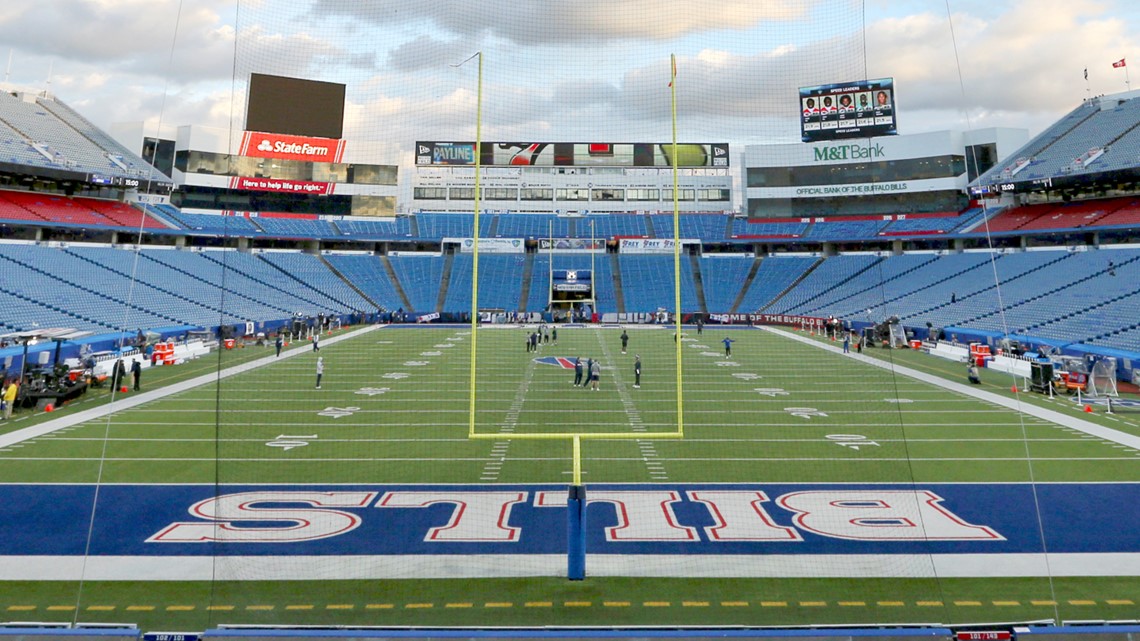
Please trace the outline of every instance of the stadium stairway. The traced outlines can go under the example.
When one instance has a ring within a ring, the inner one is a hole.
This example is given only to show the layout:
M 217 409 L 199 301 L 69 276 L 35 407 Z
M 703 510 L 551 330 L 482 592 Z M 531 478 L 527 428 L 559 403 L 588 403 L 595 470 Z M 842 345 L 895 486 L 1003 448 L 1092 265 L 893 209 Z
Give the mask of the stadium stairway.
M 569 218 L 567 221 L 568 225 L 568 230 L 567 234 L 569 238 L 577 238 L 577 220 L 573 218 Z
M 521 312 L 525 312 L 527 307 L 535 259 L 535 254 L 529 252 L 525 254 L 524 263 L 524 269 L 522 281 L 522 285 L 519 302 L 517 309 Z
M 1069 258 L 1071 254 L 1065 253 L 1056 259 L 1011 276 L 1001 282 L 1002 286 L 1040 270 L 1049 268 L 1059 262 Z M 984 294 L 996 288 L 992 283 L 980 289 L 966 292 L 956 298 L 959 303 Z M 907 316 L 906 318 L 913 318 L 935 313 L 950 306 L 953 303 L 943 302 Z M 958 321 L 954 324 L 969 322 L 972 318 Z M 1004 254 L 999 254 L 995 259 L 1000 260 Z
M 753 282 L 763 260 L 760 256 L 756 256 L 750 269 L 728 313 L 738 313 L 738 310 Z
M 619 258 L 619 254 L 614 253 L 609 255 L 616 301 L 617 313 L 626 313 L 623 287 L 621 273 Z M 652 235 L 652 228 L 649 224 L 650 233 Z
M 408 216 L 409 220 L 409 233 L 411 238 L 420 238 L 420 232 L 418 226 L 418 220 L 417 216 Z M 394 282 L 397 282 L 394 278 Z M 410 307 L 405 309 L 411 309 Z
M 1129 293 L 1116 296 L 1075 310 L 1046 321 L 1026 326 L 1021 332 L 1031 334 L 1036 330 L 1044 328 L 1081 316 L 1126 300 L 1131 304 L 1133 308 L 1140 309 L 1140 288 Z M 1079 338 L 1074 342 L 1082 342 L 1102 337 L 1106 335 L 1112 335 L 1131 328 L 1123 327 L 1095 335 L 1091 334 Z
M 689 254 L 690 265 L 692 270 L 694 286 L 700 311 L 707 314 L 708 310 L 705 296 L 699 258 L 696 254 Z
M 240 268 L 236 265 L 225 262 L 208 252 L 202 252 L 202 257 L 249 280 L 259 284 L 267 288 L 272 291 L 280 290 L 281 288 L 263 279 Z M 313 297 L 290 291 L 290 295 L 311 305 L 319 309 L 325 309 L 329 307 L 328 302 L 317 302 Z M 312 291 L 310 286 L 298 280 L 282 270 L 279 270 L 291 279 L 296 282 L 308 292 Z M 272 267 L 277 267 L 263 260 L 259 262 Z
M 498 235 L 497 231 L 499 222 L 499 216 L 495 215 L 491 217 L 491 223 L 486 234 L 486 237 L 493 238 L 497 237 Z
M 60 307 L 9 289 L 0 284 L 0 292 L 27 302 L 37 307 L 46 309 L 58 314 L 81 321 L 90 325 L 81 327 L 78 329 L 86 329 L 93 325 L 113 331 L 118 331 L 119 329 L 99 320 Z M 9 324 L 11 323 L 3 323 L 7 326 L 17 330 L 31 329 L 31 327 Z
M 337 277 L 341 280 L 350 288 L 367 301 L 374 307 L 380 307 L 380 305 L 357 286 L 322 255 L 317 253 L 318 260 Z
M 143 251 L 140 255 L 144 258 L 152 261 L 192 279 L 213 287 L 221 288 L 221 284 L 212 282 L 178 266 L 158 259 L 157 256 L 153 256 Z M 226 287 L 224 290 L 226 294 L 247 300 L 260 306 L 271 309 L 276 310 L 282 314 L 281 318 L 291 318 L 293 315 L 293 311 L 247 295 L 237 291 L 231 287 Z
M 317 281 L 308 282 L 279 264 L 270 260 L 264 254 L 258 254 L 257 258 L 274 270 L 283 274 L 300 285 L 310 290 L 315 294 L 319 294 L 325 298 L 339 305 L 344 309 L 353 310 L 357 308 L 359 301 L 353 303 L 337 297 L 324 286 L 317 286 Z M 317 264 L 329 268 L 333 275 L 337 277 L 348 286 L 350 290 L 361 296 L 370 305 L 375 306 L 375 301 L 363 293 L 340 274 L 331 269 L 331 265 L 318 254 L 314 254 L 318 259 Z
M 645 221 L 644 223 L 646 231 L 646 238 L 657 238 L 654 228 L 652 220 L 652 215 L 648 213 L 644 215 Z M 619 272 L 618 271 L 617 266 L 615 266 L 615 273 Z
M 191 304 L 218 314 L 220 318 L 224 311 L 219 308 L 181 294 L 173 290 L 140 277 L 136 277 L 137 282 L 153 289 Z M 131 274 L 97 261 L 72 249 L 66 249 L 65 252 L 100 269 L 108 271 L 117 276 L 128 280 L 132 278 Z M 197 325 L 184 319 L 179 324 Z
M 445 262 L 440 285 L 440 289 L 435 307 L 432 311 L 438 313 L 443 311 L 450 283 L 452 270 L 455 262 L 453 253 L 448 253 L 445 257 Z
M 932 256 L 931 258 L 898 273 L 884 280 L 877 281 L 869 286 L 847 294 L 838 298 L 812 308 L 808 308 L 805 312 L 809 315 L 819 313 L 826 307 L 838 304 L 843 301 L 862 296 L 878 288 L 883 283 L 894 281 L 905 277 L 920 269 L 924 268 L 937 260 L 938 256 Z M 882 265 L 884 261 L 879 261 L 874 265 Z M 866 307 L 861 304 L 860 308 Z
M 414 311 L 409 299 L 387 255 L 386 254 L 379 257 L 387 273 L 390 280 L 402 303 L 402 308 L 406 310 Z
M 784 296 L 798 287 L 801 282 L 807 278 L 819 267 L 824 263 L 825 258 L 819 258 L 814 264 L 807 269 L 789 285 L 775 296 L 771 300 L 757 311 L 761 313 L 767 312 L 772 306 L 781 300 Z
M 842 288 L 849 282 L 858 282 L 861 276 L 881 263 L 883 258 L 879 257 L 864 267 L 834 285 L 795 305 L 801 309 L 805 309 L 807 305 L 819 299 L 833 291 Z M 760 311 L 766 311 L 774 304 L 780 301 L 788 292 L 792 291 L 806 278 L 828 259 L 824 258 L 808 270 L 789 287 L 782 292 Z M 790 308 L 777 313 L 792 313 Z
M 977 264 L 973 265 L 947 275 L 937 280 L 929 282 L 907 293 L 892 297 L 883 301 L 884 306 L 889 304 L 938 286 L 942 284 L 962 276 L 972 271 L 990 266 L 988 262 L 982 262 Z M 949 305 L 949 303 L 944 303 L 912 315 L 904 316 L 904 318 L 912 318 L 920 314 Z
M 0 259 L 9 261 L 23 268 L 48 277 L 59 283 L 59 287 L 68 287 L 80 290 L 115 304 L 120 309 L 129 309 L 138 313 L 162 319 L 173 325 L 179 325 L 184 324 L 181 319 L 161 313 L 150 310 L 116 296 L 73 282 L 63 279 L 47 270 L 41 269 L 31 264 L 9 256 L 0 255 Z M 111 326 L 112 329 L 127 329 Z M 110 326 L 104 322 L 99 323 L 103 325 Z
M 1023 306 L 1052 296 L 1058 293 L 1088 282 L 1106 275 L 1108 271 L 1108 267 L 1076 280 L 1011 304 L 1006 305 L 999 309 L 969 319 L 960 325 L 992 317 L 1011 309 L 1019 308 Z M 1140 261 L 1140 255 L 1117 263 L 1114 268 L 1119 269 L 1127 265 Z M 1020 332 L 1025 328 L 1010 328 L 1012 332 Z M 1027 274 L 1039 270 L 1030 270 Z

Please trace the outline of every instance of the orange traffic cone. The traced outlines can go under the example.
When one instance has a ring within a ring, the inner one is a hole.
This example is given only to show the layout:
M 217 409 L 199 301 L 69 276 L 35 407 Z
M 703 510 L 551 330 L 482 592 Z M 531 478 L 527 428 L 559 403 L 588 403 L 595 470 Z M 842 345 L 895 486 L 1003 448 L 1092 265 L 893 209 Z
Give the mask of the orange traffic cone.
M 1084 408 L 1084 412 L 1087 413 L 1093 413 L 1093 408 L 1089 405 L 1085 405 Z

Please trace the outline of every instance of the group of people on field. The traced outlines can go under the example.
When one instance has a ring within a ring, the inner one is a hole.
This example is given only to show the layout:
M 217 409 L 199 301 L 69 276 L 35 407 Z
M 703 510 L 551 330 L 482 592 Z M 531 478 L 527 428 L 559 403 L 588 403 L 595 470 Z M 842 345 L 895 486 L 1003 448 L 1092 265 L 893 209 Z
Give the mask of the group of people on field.
M 527 335 L 525 342 L 526 352 L 537 352 L 539 347 L 544 344 L 550 344 L 557 345 L 558 335 L 558 331 L 556 326 L 552 328 L 544 324 L 535 329 Z

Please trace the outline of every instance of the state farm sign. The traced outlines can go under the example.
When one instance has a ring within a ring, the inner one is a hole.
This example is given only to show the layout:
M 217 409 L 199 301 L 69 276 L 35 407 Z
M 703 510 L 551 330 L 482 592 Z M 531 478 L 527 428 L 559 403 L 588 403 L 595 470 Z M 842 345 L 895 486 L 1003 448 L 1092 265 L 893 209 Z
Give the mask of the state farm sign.
M 243 135 L 239 155 L 249 157 L 272 158 L 313 162 L 340 162 L 343 156 L 345 143 L 344 139 L 334 139 L 298 136 L 246 131 Z

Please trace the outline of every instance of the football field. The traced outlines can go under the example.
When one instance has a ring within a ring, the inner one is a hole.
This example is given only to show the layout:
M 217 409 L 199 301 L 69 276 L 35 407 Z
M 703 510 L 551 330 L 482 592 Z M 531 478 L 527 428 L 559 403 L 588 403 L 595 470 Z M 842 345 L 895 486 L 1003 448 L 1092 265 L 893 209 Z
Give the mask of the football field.
M 219 623 L 426 625 L 739 625 L 1135 618 L 1140 597 L 1140 518 L 1132 508 L 1140 498 L 1140 427 L 1132 415 L 1083 414 L 1074 404 L 1011 394 L 1009 377 L 987 372 L 982 388 L 963 388 L 960 365 L 905 351 L 844 355 L 834 343 L 780 330 L 687 328 L 679 345 L 668 327 L 630 327 L 627 353 L 622 354 L 619 328 L 563 327 L 534 353 L 525 348 L 526 328 L 366 327 L 322 340 L 320 352 L 295 344 L 277 359 L 270 348 L 246 348 L 190 364 L 201 380 L 151 369 L 144 380 L 172 377 L 143 396 L 118 398 L 107 415 L 84 417 L 78 407 L 26 420 L 1 440 L 0 609 L 18 620 L 136 621 L 186 630 Z M 588 493 L 587 580 L 566 581 L 566 494 L 577 464 Z M 598 391 L 574 385 L 576 357 L 601 363 Z M 635 386 L 634 355 L 642 359 L 640 387 Z

